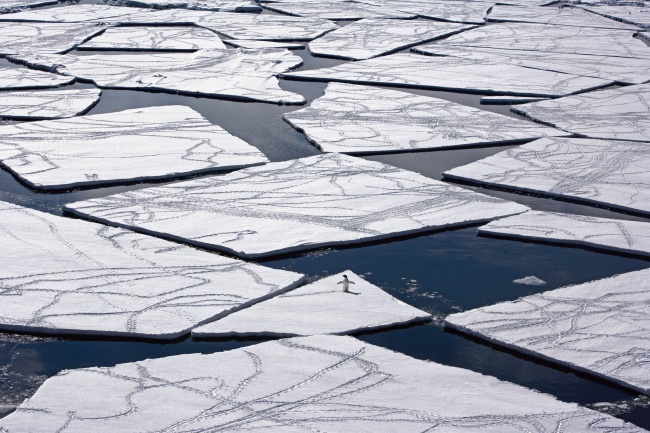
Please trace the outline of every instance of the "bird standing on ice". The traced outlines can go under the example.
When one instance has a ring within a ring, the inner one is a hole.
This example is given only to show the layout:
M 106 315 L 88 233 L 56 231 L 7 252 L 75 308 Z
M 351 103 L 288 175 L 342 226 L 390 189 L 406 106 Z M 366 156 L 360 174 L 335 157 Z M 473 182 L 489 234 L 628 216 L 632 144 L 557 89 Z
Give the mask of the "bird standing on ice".
M 342 285 L 343 291 L 344 292 L 348 293 L 349 291 L 349 285 L 352 284 L 356 284 L 353 282 L 349 281 L 347 275 L 343 275 L 344 280 L 336 284 L 341 285 Z

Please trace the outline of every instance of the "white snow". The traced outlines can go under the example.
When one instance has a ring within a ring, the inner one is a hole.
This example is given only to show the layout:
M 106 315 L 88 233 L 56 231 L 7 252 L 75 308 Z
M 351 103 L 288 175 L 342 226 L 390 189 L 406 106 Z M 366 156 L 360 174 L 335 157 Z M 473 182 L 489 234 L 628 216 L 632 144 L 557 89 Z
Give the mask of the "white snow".
M 494 2 L 471 1 L 417 0 L 400 0 L 398 3 L 391 0 L 363 0 L 366 2 L 378 5 L 391 7 L 406 12 L 415 14 L 421 17 L 445 21 L 484 25 L 484 19 L 489 9 L 494 6 Z
M 564 7 L 509 6 L 496 4 L 492 9 L 490 13 L 487 17 L 487 21 L 498 22 L 514 22 L 547 24 L 551 25 L 587 27 L 620 30 L 628 30 L 635 31 L 641 29 L 636 26 L 619 22 L 590 13 L 578 8 Z
M 126 110 L 121 112 L 92 115 L 67 119 L 0 125 L 0 164 L 14 173 L 24 182 L 35 189 L 65 189 L 82 186 L 94 186 L 125 182 L 171 178 L 192 174 L 208 173 L 262 164 L 269 160 L 257 149 L 219 127 L 210 123 L 198 113 L 186 106 L 163 106 Z
M 480 100 L 480 104 L 486 105 L 491 104 L 520 104 L 524 103 L 535 102 L 547 99 L 548 98 L 524 97 L 502 96 L 483 96 Z
M 220 353 L 179 355 L 105 367 L 94 367 L 64 371 L 46 381 L 32 398 L 23 403 L 15 412 L 0 420 L 0 427 L 8 433 L 47 433 L 67 430 L 100 433 L 147 431 L 153 433 L 172 431 L 284 432 L 291 433 L 307 431 L 326 433 L 342 432 L 371 433 L 440 431 L 457 433 L 482 431 L 503 433 L 564 431 L 574 433 L 592 432 L 595 427 L 603 431 L 622 433 L 640 433 L 644 430 L 613 417 L 570 403 L 559 401 L 554 397 L 468 370 L 416 359 L 346 336 L 319 335 L 272 341 Z
M 644 4 L 643 6 L 619 5 L 613 6 L 609 5 L 605 5 L 582 7 L 587 11 L 610 18 L 611 19 L 639 26 L 645 28 L 650 28 L 650 7 Z
M 20 67 L 0 67 L 0 90 L 24 89 L 47 88 L 56 87 L 72 83 L 76 79 L 73 77 L 68 77 Z
M 650 394 L 650 377 L 647 373 L 647 363 L 650 353 L 650 269 L 645 269 L 587 283 L 562 288 L 521 298 L 515 301 L 502 303 L 448 316 L 446 320 L 446 325 L 527 354 L 560 363 L 569 367 L 596 375 L 645 394 Z
M 192 337 L 223 337 L 272 336 L 276 337 L 316 335 L 321 334 L 344 334 L 381 329 L 401 325 L 430 320 L 432 315 L 410 306 L 396 299 L 378 287 L 366 281 L 348 269 L 347 271 L 324 278 L 228 316 L 215 322 L 209 323 L 193 330 Z M 347 275 L 349 280 L 354 283 L 346 294 L 337 283 L 343 280 L 343 275 Z
M 222 41 L 229 45 L 240 48 L 255 49 L 277 48 L 296 49 L 304 49 L 305 47 L 304 43 L 290 42 L 282 42 L 264 41 L 256 40 L 234 39 L 227 39 Z
M 54 0 L 2 0 L 0 3 L 0 14 L 5 14 L 12 13 L 20 11 L 24 8 L 45 6 L 50 5 L 56 4 L 58 1 Z
M 263 267 L 205 252 L 125 230 L 47 214 L 0 201 L 0 242 L 9 254 L 0 254 L 0 330 L 37 333 L 105 335 L 163 339 L 173 339 L 189 333 L 191 328 L 290 289 L 302 279 L 300 274 Z
M 33 67 L 41 68 L 92 81 L 101 88 L 110 88 L 161 91 L 202 96 L 225 97 L 241 100 L 293 104 L 305 103 L 303 96 L 281 89 L 274 75 L 300 65 L 302 61 L 299 57 L 284 49 L 248 50 L 238 49 L 201 50 L 194 53 L 100 54 L 87 56 L 27 54 L 11 58 Z
M 314 55 L 356 60 L 367 59 L 407 48 L 411 46 L 447 36 L 474 27 L 469 25 L 423 20 L 414 21 L 406 20 L 364 19 L 335 30 L 309 43 L 309 49 Z
M 126 27 L 110 28 L 100 35 L 81 45 L 78 49 L 93 50 L 124 50 L 135 51 L 146 50 L 183 51 L 195 51 L 201 49 L 227 49 L 218 35 L 209 30 L 195 27 L 164 27 L 157 26 L 153 27 Z
M 534 276 L 529 276 L 522 278 L 513 280 L 513 283 L 518 284 L 524 285 L 539 286 L 544 285 L 547 283 L 546 282 Z
M 545 123 L 581 136 L 588 137 L 619 140 L 650 141 L 650 107 L 648 103 L 650 96 L 650 83 L 623 87 L 527 104 L 511 109 L 536 121 Z
M 72 117 L 86 112 L 99 101 L 101 91 L 96 89 L 75 89 L 69 90 L 22 91 L 4 92 L 0 101 L 0 118 L 35 119 L 50 119 Z M 0 142 L 4 139 L 1 135 Z
M 598 248 L 612 251 L 650 256 L 650 223 L 617 219 L 601 218 L 570 214 L 535 211 L 529 211 L 522 214 L 494 221 L 478 229 L 478 233 L 495 235 L 502 237 L 569 244 Z
M 338 152 L 351 154 L 373 152 L 398 152 L 455 147 L 483 145 L 494 145 L 547 136 L 567 136 L 565 132 L 523 120 L 513 118 L 440 99 L 398 91 L 366 86 L 335 83 L 330 83 L 323 96 L 313 101 L 309 107 L 285 114 L 283 118 L 297 129 L 304 132 L 308 139 L 325 152 Z
M 570 138 L 550 138 L 546 137 L 460 167 L 444 172 L 444 178 L 457 179 L 523 191 L 530 191 L 547 195 L 581 201 L 644 214 L 650 214 L 650 148 L 647 143 L 638 143 L 622 141 Z
M 184 8 L 196 10 L 235 12 L 258 12 L 262 10 L 254 1 L 246 0 L 158 0 L 126 0 L 125 5 L 128 6 L 145 7 L 166 8 Z
M 25 53 L 64 53 L 76 47 L 104 30 L 104 26 L 94 24 L 58 23 L 0 23 L 0 55 L 7 55 Z M 9 14 L 1 17 L 13 15 Z
M 329 246 L 358 243 L 489 220 L 527 210 L 525 206 L 480 194 L 428 178 L 415 173 L 380 163 L 340 154 L 325 154 L 245 169 L 222 176 L 215 176 L 68 204 L 66 210 L 80 216 L 208 248 L 223 250 L 243 257 L 257 257 Z
M 320 81 L 332 81 L 433 89 L 528 96 L 560 96 L 588 90 L 608 85 L 609 81 L 548 71 L 525 68 L 519 66 L 451 57 L 435 57 L 404 53 L 397 53 L 382 57 L 338 65 L 334 67 L 278 74 L 283 78 Z
M 143 17 L 149 15 L 155 16 L 156 11 L 152 9 L 119 7 L 106 5 L 94 4 L 75 4 L 71 3 L 61 7 L 40 9 L 32 9 L 10 14 L 0 16 L 0 21 L 30 22 L 53 23 L 78 23 L 105 22 L 118 23 L 127 16 L 138 16 Z
M 326 19 L 331 20 L 356 20 L 366 18 L 378 18 L 401 19 L 415 18 L 414 14 L 401 12 L 393 8 L 379 7 L 369 4 L 360 3 L 353 1 L 337 1 L 323 0 L 316 2 L 282 2 L 264 3 L 261 7 L 272 11 L 295 16 Z

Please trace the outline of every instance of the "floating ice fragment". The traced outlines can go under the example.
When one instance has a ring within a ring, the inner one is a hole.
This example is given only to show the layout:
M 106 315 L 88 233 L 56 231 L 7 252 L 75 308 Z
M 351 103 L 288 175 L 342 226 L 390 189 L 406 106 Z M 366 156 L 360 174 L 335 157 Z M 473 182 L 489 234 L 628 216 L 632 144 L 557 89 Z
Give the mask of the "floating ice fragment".
M 0 100 L 0 118 L 17 119 L 51 119 L 71 117 L 84 113 L 99 101 L 101 91 L 96 89 L 76 89 L 70 90 L 23 91 L 5 92 Z M 0 142 L 5 138 L 0 135 Z
M 256 40 L 234 39 L 228 39 L 223 41 L 229 45 L 240 48 L 255 49 L 277 48 L 296 49 L 304 49 L 305 47 L 304 43 L 290 42 L 280 42 L 266 41 Z
M 632 25 L 619 22 L 596 15 L 577 8 L 567 7 L 545 7 L 508 6 L 496 4 L 492 9 L 490 13 L 487 17 L 487 21 L 498 22 L 509 22 L 532 23 L 566 26 L 571 26 L 600 28 L 616 30 L 641 30 L 639 27 Z
M 260 12 L 261 8 L 253 1 L 249 0 L 125 0 L 125 6 L 164 8 L 183 8 L 195 10 L 235 12 Z
M 410 432 L 435 431 L 474 432 L 481 430 L 498 432 L 543 431 L 591 432 L 596 425 L 600 430 L 621 433 L 640 433 L 644 430 L 620 420 L 571 403 L 562 402 L 549 395 L 463 369 L 415 359 L 350 337 L 321 335 L 272 341 L 220 353 L 182 355 L 118 365 L 113 367 L 95 367 L 67 371 L 47 380 L 32 398 L 22 404 L 15 412 L 0 420 L 0 427 L 9 433 L 54 433 L 63 429 L 98 433 L 136 431 L 223 431 L 236 432 L 267 431 L 280 432 L 315 431 L 326 433 L 343 432 Z
M 244 257 L 256 257 L 340 245 L 358 243 L 489 220 L 527 210 L 525 206 L 480 194 L 428 178 L 415 173 L 387 165 L 340 154 L 324 154 L 242 170 L 222 176 L 214 176 L 152 188 L 148 188 L 67 205 L 67 211 L 95 220 L 122 226 L 208 248 L 222 250 Z
M 7 55 L 26 53 L 64 53 L 83 43 L 100 32 L 104 31 L 105 27 L 97 24 L 53 23 L 0 23 L 0 55 Z
M 405 19 L 414 18 L 415 15 L 398 11 L 392 8 L 382 7 L 378 7 L 371 4 L 355 2 L 356 1 L 335 1 L 324 0 L 316 2 L 283 2 L 263 3 L 262 7 L 272 11 L 295 16 L 317 18 L 332 20 L 356 20 L 366 18 L 376 18 Z
M 0 330 L 32 333 L 105 335 L 163 339 L 173 339 L 188 333 L 191 328 L 278 294 L 295 286 L 302 279 L 300 274 L 276 270 L 208 253 L 129 231 L 51 215 L 0 201 L 0 242 L 11 254 L 0 255 Z
M 406 12 L 415 14 L 421 17 L 444 21 L 484 25 L 484 19 L 489 9 L 494 6 L 494 2 L 470 1 L 452 1 L 428 0 L 424 1 L 416 0 L 400 0 L 398 3 L 390 0 L 363 0 L 366 2 L 378 5 L 391 7 Z
M 268 159 L 257 149 L 208 121 L 188 106 L 162 106 L 145 108 L 59 120 L 0 125 L 0 163 L 33 188 L 46 190 L 51 189 L 66 189 L 154 179 L 161 179 L 227 170 L 266 163 Z
M 76 79 L 73 77 L 68 77 L 20 67 L 0 67 L 0 90 L 11 90 L 26 89 L 47 88 L 56 87 L 71 83 Z
M 378 287 L 364 280 L 349 270 L 338 274 L 324 278 L 228 316 L 222 319 L 194 329 L 192 333 L 193 337 L 228 337 L 269 336 L 278 337 L 325 334 L 349 334 L 357 332 L 374 330 L 430 320 L 431 315 L 396 299 Z M 349 288 L 349 293 L 341 290 L 341 286 L 336 284 L 344 274 L 355 284 Z
M 110 28 L 100 35 L 81 45 L 78 49 L 89 50 L 107 50 L 152 51 L 156 50 L 169 51 L 195 51 L 201 49 L 226 49 L 220 38 L 214 32 L 204 29 L 193 27 L 157 27 L 126 27 Z
M 547 283 L 546 282 L 534 276 L 529 276 L 522 278 L 513 280 L 513 283 L 518 284 L 524 285 L 539 286 L 544 285 Z

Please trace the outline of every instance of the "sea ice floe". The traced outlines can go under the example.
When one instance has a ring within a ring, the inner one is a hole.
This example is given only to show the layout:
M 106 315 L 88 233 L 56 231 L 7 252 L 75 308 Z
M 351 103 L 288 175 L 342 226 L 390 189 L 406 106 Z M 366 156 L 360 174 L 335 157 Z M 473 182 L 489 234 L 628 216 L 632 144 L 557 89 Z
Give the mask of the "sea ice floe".
M 642 84 L 605 90 L 551 100 L 538 102 L 522 105 L 512 109 L 516 113 L 524 115 L 536 121 L 542 122 L 584 137 L 588 137 L 618 140 L 650 141 L 650 106 L 648 102 L 650 98 L 650 84 Z
M 489 9 L 493 6 L 495 2 L 469 1 L 452 1 L 428 0 L 424 1 L 418 0 L 400 0 L 398 3 L 390 0 L 365 0 L 363 1 L 377 5 L 389 7 L 406 12 L 415 14 L 421 17 L 445 21 L 473 24 L 477 24 L 481 25 L 485 23 L 484 19 Z
M 518 284 L 524 285 L 539 286 L 544 285 L 547 283 L 546 282 L 534 276 L 529 276 L 513 280 L 513 283 Z
M 621 420 L 523 387 L 464 369 L 417 359 L 346 336 L 319 335 L 278 340 L 214 354 L 189 354 L 116 365 L 112 367 L 94 367 L 64 371 L 46 381 L 33 396 L 12 413 L 0 420 L 0 428 L 7 433 L 52 433 L 63 430 L 90 431 L 96 433 L 138 431 L 157 432 L 177 431 L 282 432 L 316 431 L 324 433 L 345 432 L 370 432 L 374 433 L 440 431 L 466 432 L 489 431 L 504 433 L 525 431 L 538 433 L 563 430 L 574 433 L 593 432 L 595 427 L 603 431 L 622 433 L 640 433 L 646 431 Z
M 78 49 L 89 50 L 117 50 L 140 51 L 182 51 L 189 52 L 201 49 L 225 49 L 225 46 L 217 34 L 209 30 L 196 27 L 182 27 L 178 26 L 170 27 L 127 27 L 108 28 L 105 32 L 82 44 Z
M 101 114 L 58 120 L 0 125 L 0 165 L 8 169 L 32 188 L 45 190 L 95 186 L 126 182 L 179 177 L 195 174 L 202 174 L 262 164 L 269 160 L 257 149 L 219 127 L 210 123 L 198 113 L 186 106 L 163 106 L 126 110 L 121 112 Z
M 583 54 L 552 53 L 541 51 L 511 50 L 453 46 L 445 46 L 434 44 L 424 46 L 414 47 L 412 51 L 429 55 L 458 57 L 482 61 L 489 61 L 501 64 L 512 64 L 529 68 L 548 70 L 615 81 L 624 84 L 640 84 L 650 80 L 650 62 L 645 58 L 620 57 Z
M 59 87 L 60 86 L 72 83 L 75 79 L 74 77 L 68 77 L 30 69 L 19 67 L 0 67 L 0 90 L 30 89 Z
M 437 57 L 403 53 L 397 53 L 378 58 L 342 64 L 334 67 L 279 74 L 282 78 L 318 81 L 336 81 L 343 82 L 445 90 L 529 96 L 555 97 L 598 88 L 613 83 L 611 81 L 527 68 L 514 65 L 507 65 L 491 62 L 451 57 Z
M 487 21 L 498 22 L 509 22 L 532 23 L 566 26 L 588 27 L 609 29 L 642 30 L 636 26 L 616 21 L 593 14 L 578 8 L 566 7 L 541 7 L 509 6 L 496 4 L 492 9 L 490 13 L 487 17 Z
M 583 246 L 638 255 L 650 256 L 650 223 L 617 219 L 601 218 L 580 215 L 535 211 L 529 211 L 522 214 L 494 221 L 478 229 L 478 233 L 510 238 L 541 241 Z
M 584 6 L 583 8 L 590 12 L 607 17 L 611 19 L 645 28 L 650 28 L 650 8 L 646 5 L 641 6 L 623 5 L 600 5 L 596 6 Z
M 208 248 L 222 250 L 244 257 L 258 257 L 338 245 L 352 244 L 485 221 L 526 211 L 526 206 L 480 194 L 381 163 L 340 154 L 325 154 L 245 169 L 222 176 L 214 176 L 68 204 L 65 210 L 80 216 Z
M 647 314 L 650 307 L 650 268 L 578 285 L 570 286 L 521 298 L 515 301 L 502 303 L 448 316 L 445 322 L 448 326 L 524 353 L 562 364 L 571 368 L 598 376 L 645 394 L 650 394 L 650 377 L 647 373 L 647 361 L 650 356 L 650 319 Z
M 202 50 L 192 53 L 103 54 L 87 56 L 26 54 L 10 58 L 29 66 L 93 81 L 98 87 L 105 88 L 132 89 L 186 94 L 198 96 L 221 97 L 241 100 L 288 104 L 301 104 L 306 101 L 301 95 L 283 90 L 279 87 L 275 74 L 300 65 L 302 61 L 300 57 L 285 49 L 248 50 L 238 49 Z
M 618 57 L 628 57 L 650 59 L 650 48 L 642 41 L 633 37 L 633 31 L 602 29 L 583 27 L 560 26 L 526 23 L 501 23 L 499 24 L 479 27 L 450 37 L 435 43 L 441 46 L 454 46 L 486 48 L 509 50 L 540 51 L 550 53 L 583 54 Z
M 606 206 L 619 209 L 646 214 L 650 214 L 650 148 L 647 143 L 639 143 L 623 141 L 570 138 L 550 138 L 546 137 L 460 167 L 445 172 L 443 177 L 530 192 Z
M 316 2 L 283 2 L 263 3 L 262 7 L 272 11 L 295 16 L 326 19 L 331 20 L 356 20 L 366 18 L 383 18 L 404 19 L 415 18 L 415 15 L 399 11 L 393 8 L 375 6 L 371 4 L 355 2 L 356 1 L 337 1 L 323 0 Z
M 0 14 L 5 14 L 18 12 L 26 8 L 46 6 L 50 5 L 57 4 L 57 0 L 3 0 L 0 4 Z
M 376 152 L 400 152 L 455 147 L 483 145 L 495 145 L 550 136 L 568 136 L 565 132 L 527 121 L 513 118 L 436 98 L 374 87 L 336 83 L 330 83 L 323 96 L 313 101 L 309 107 L 285 114 L 283 118 L 297 129 L 303 132 L 309 140 L 325 152 L 337 152 L 350 154 Z
M 254 1 L 248 0 L 161 0 L 125 0 L 125 6 L 164 8 L 183 8 L 197 10 L 235 12 L 258 12 L 262 10 Z
M 0 23 L 0 55 L 8 55 L 22 53 L 64 53 L 76 47 L 104 30 L 104 26 L 98 24 L 56 23 Z
M 304 43 L 292 42 L 278 42 L 258 40 L 229 39 L 228 39 L 224 40 L 224 42 L 229 45 L 240 48 L 253 49 L 281 48 L 290 49 L 304 49 L 305 47 Z
M 193 330 L 192 335 L 196 337 L 225 338 L 229 337 L 268 336 L 281 337 L 326 334 L 349 334 L 362 331 L 369 331 L 430 320 L 432 315 L 401 302 L 381 289 L 348 270 L 344 272 L 324 278 L 228 316 L 215 322 L 209 323 Z M 350 286 L 349 292 L 344 292 L 337 283 L 343 280 L 343 274 L 356 284 Z
M 299 274 L 255 265 L 209 253 L 130 231 L 52 215 L 0 201 L 0 237 L 3 247 L 12 253 L 0 256 L 0 330 L 36 333 L 120 336 L 162 339 L 176 338 L 189 333 L 190 329 L 293 288 L 303 277 Z
M 96 89 L 73 89 L 67 90 L 22 91 L 4 92 L 0 100 L 0 118 L 19 119 L 51 119 L 71 117 L 84 113 L 99 101 L 101 91 Z M 0 136 L 0 142 L 4 137 Z
M 375 19 L 365 19 L 348 25 L 329 33 L 309 43 L 309 49 L 314 55 L 356 60 L 367 59 L 396 51 L 473 28 L 472 26 L 456 23 L 446 23 L 434 21 L 422 21 Z
M 152 9 L 132 8 L 95 4 L 71 4 L 66 6 L 54 8 L 27 10 L 16 13 L 8 14 L 0 16 L 0 21 L 31 22 L 40 22 L 61 23 L 104 22 L 119 23 L 120 20 L 128 16 L 144 16 L 157 13 Z

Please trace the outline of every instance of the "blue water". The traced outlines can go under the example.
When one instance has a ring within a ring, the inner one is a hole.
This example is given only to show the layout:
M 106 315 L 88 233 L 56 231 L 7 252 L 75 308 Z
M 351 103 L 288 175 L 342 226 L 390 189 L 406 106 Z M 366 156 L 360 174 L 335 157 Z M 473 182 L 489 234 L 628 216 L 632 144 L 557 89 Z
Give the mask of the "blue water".
M 635 394 L 608 383 L 524 356 L 516 354 L 446 330 L 440 322 L 449 314 L 560 287 L 650 267 L 646 260 L 573 248 L 497 239 L 476 236 L 476 226 L 351 248 L 321 250 L 301 255 L 262 261 L 263 265 L 305 273 L 312 279 L 350 269 L 405 302 L 432 313 L 437 318 L 432 323 L 358 336 L 363 340 L 410 355 L 487 374 L 553 395 L 562 400 L 585 404 L 632 399 Z M 211 353 L 254 344 L 260 340 L 196 341 L 189 339 L 166 343 L 119 340 L 45 338 L 21 335 L 0 334 L 0 414 L 9 412 L 25 398 L 30 396 L 44 379 L 64 369 L 99 366 L 192 352 Z M 104 90 L 100 102 L 88 114 L 96 114 L 146 106 L 176 104 L 188 105 L 216 124 L 259 148 L 274 162 L 312 155 L 319 152 L 280 118 L 282 114 L 302 107 L 238 102 L 156 93 Z M 497 153 L 507 146 L 470 149 L 369 156 L 365 158 L 399 166 L 438 179 L 443 171 Z M 148 186 L 143 184 L 50 194 L 35 193 L 22 185 L 7 172 L 0 171 L 0 199 L 60 215 L 62 206 L 70 202 Z M 532 196 L 473 187 L 482 192 L 523 203 L 535 209 L 631 219 L 639 218 L 603 209 Z M 302 94 L 310 101 L 322 94 L 326 84 L 283 80 L 281 87 Z M 417 90 L 419 94 L 435 96 L 476 107 L 481 96 Z M 639 408 L 618 416 L 650 430 L 650 409 Z M 342 61 L 310 57 L 308 50 L 294 51 L 305 60 L 305 69 L 336 65 Z M 534 274 L 548 284 L 541 287 L 515 285 L 512 280 Z M 506 106 L 480 106 L 485 109 L 513 116 Z M 90 84 L 77 83 L 73 87 L 90 87 Z

